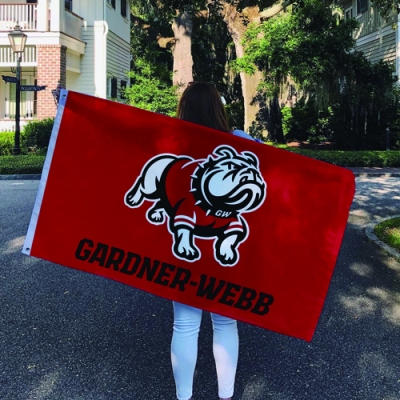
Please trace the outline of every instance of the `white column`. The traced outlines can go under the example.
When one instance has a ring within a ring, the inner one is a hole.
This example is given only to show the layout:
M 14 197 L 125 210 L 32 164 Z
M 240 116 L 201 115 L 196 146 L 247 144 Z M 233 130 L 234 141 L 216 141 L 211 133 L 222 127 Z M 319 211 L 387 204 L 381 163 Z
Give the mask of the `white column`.
M 51 10 L 50 27 L 50 31 L 55 32 L 59 32 L 61 27 L 61 11 L 63 10 L 64 6 L 64 0 L 51 0 L 50 8 Z
M 48 29 L 48 20 L 49 16 L 48 11 L 48 0 L 38 0 L 36 11 L 37 19 L 37 30 L 40 32 L 46 32 Z
M 6 99 L 5 100 L 5 115 L 8 117 L 6 118 L 10 118 L 9 100 L 9 92 L 8 95 Z
M 103 98 L 106 98 L 107 84 L 107 43 L 108 25 L 106 21 L 94 21 L 94 72 L 95 92 L 95 96 Z

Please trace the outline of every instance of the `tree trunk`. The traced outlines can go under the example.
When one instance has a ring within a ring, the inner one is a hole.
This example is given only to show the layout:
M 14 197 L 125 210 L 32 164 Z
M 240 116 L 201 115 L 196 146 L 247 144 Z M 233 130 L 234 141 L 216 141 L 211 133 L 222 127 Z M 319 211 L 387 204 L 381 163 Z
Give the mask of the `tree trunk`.
M 260 108 L 258 103 L 255 101 L 257 94 L 257 88 L 262 79 L 262 72 L 258 71 L 252 75 L 240 72 L 241 83 L 242 87 L 242 92 L 244 100 L 244 129 L 247 131 L 251 130 L 252 125 L 257 125 L 257 117 Z M 222 16 L 225 23 L 234 43 L 237 58 L 243 57 L 244 53 L 242 42 L 246 28 L 244 23 L 243 14 L 238 12 L 236 7 L 228 2 L 223 2 L 222 12 Z M 253 7 L 253 15 L 258 15 L 258 7 Z M 251 22 L 256 22 L 253 16 Z
M 193 81 L 193 61 L 191 49 L 192 40 L 191 42 L 193 27 L 193 16 L 191 7 L 187 7 L 185 11 L 177 16 L 172 23 L 172 29 L 174 33 L 174 44 L 172 53 L 173 55 L 173 84 L 179 87 L 178 92 L 181 94 L 189 82 Z

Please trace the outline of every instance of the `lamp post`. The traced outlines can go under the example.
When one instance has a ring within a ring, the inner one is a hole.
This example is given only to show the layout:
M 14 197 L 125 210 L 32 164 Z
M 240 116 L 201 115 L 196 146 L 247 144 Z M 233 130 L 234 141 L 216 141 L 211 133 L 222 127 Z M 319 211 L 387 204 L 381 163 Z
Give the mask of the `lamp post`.
M 20 143 L 20 67 L 21 55 L 24 51 L 25 43 L 28 36 L 22 32 L 20 26 L 17 24 L 14 28 L 14 30 L 8 34 L 9 39 L 13 52 L 16 56 L 17 60 L 16 75 L 17 82 L 16 83 L 16 101 L 15 124 L 15 132 L 13 154 L 18 156 L 21 152 Z

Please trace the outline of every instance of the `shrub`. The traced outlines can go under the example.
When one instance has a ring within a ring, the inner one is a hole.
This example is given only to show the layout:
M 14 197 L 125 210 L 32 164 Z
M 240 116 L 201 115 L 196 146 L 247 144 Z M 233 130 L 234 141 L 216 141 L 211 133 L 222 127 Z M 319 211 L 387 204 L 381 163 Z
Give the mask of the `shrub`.
M 35 151 L 40 150 L 47 149 L 49 143 L 52 130 L 54 123 L 54 118 L 46 118 L 46 119 L 34 121 L 29 122 L 24 128 L 23 133 L 23 141 L 24 145 L 31 151 Z
M 12 151 L 14 146 L 14 132 L 1 132 L 0 135 L 0 154 L 1 156 L 12 155 Z
M 45 160 L 45 156 L 31 155 L 21 155 L 17 156 L 6 156 L 0 157 L 0 174 L 8 175 L 17 174 L 39 174 L 42 172 L 43 166 Z
M 291 127 L 293 123 L 293 119 L 292 108 L 290 107 L 285 107 L 285 106 L 281 108 L 282 120 L 282 127 L 284 136 L 286 137 L 290 131 Z
M 175 116 L 178 102 L 177 91 L 177 87 L 172 86 L 172 82 L 163 81 L 158 74 L 160 67 L 153 65 L 145 59 L 139 58 L 135 62 L 135 68 L 128 74 L 131 79 L 132 84 L 124 90 L 124 94 L 127 104 L 146 110 L 170 116 Z

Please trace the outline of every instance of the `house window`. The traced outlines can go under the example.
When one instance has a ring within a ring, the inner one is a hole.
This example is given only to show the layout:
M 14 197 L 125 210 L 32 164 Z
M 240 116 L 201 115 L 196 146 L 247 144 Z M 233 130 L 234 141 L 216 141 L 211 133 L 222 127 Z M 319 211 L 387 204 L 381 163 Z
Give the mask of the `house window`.
M 357 0 L 357 14 L 359 14 L 367 10 L 368 8 L 368 0 Z
M 107 93 L 106 91 L 107 98 L 117 99 L 118 97 L 118 82 L 117 78 L 113 77 L 109 77 L 108 79 L 107 77 Z M 121 85 L 122 87 L 122 82 Z
M 345 19 L 346 21 L 353 18 L 353 9 L 351 8 L 349 8 L 345 10 Z
M 72 13 L 72 0 L 65 0 L 65 9 L 71 11 Z
M 116 98 L 118 97 L 117 90 L 117 78 L 112 78 L 111 81 L 111 98 Z
M 127 81 L 123 80 L 121 80 L 120 85 L 120 98 L 122 99 L 126 99 L 125 91 L 127 86 Z
M 115 10 L 116 5 L 116 1 L 114 0 L 107 0 L 107 1 Z
M 107 98 L 110 98 L 111 96 L 111 79 L 113 78 L 108 77 L 110 78 L 107 78 L 106 94 Z
M 121 0 L 121 15 L 126 18 L 127 16 L 127 1 L 125 0 Z

